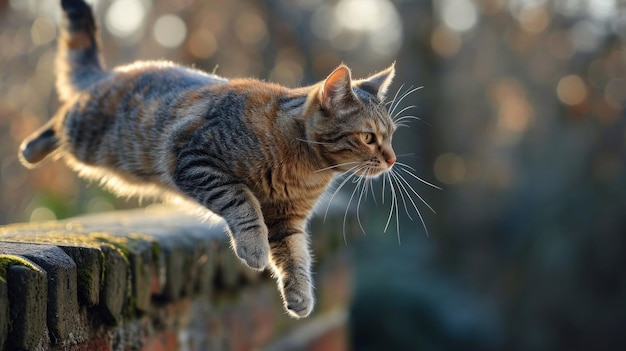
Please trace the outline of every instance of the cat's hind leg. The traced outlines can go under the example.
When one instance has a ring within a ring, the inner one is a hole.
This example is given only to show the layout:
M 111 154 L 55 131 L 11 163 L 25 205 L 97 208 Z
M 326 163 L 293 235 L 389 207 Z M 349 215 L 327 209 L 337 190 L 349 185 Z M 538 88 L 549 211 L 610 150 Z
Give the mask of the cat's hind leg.
M 270 254 L 272 267 L 278 280 L 278 286 L 286 309 L 293 317 L 300 318 L 308 316 L 312 311 L 314 306 L 313 285 L 310 271 L 311 269 L 311 258 L 308 246 L 308 240 L 305 232 L 299 232 L 285 236 L 274 239 L 270 236 Z

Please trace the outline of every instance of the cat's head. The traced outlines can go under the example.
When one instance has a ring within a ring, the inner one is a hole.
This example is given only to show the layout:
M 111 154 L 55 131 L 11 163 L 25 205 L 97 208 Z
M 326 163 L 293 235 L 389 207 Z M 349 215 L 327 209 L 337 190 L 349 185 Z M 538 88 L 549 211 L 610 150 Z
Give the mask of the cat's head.
M 306 137 L 315 144 L 319 154 L 327 163 L 326 167 L 342 172 L 353 171 L 366 176 L 375 176 L 391 169 L 396 160 L 396 156 L 391 144 L 392 136 L 396 128 L 384 102 L 387 90 L 395 74 L 394 65 L 365 79 L 352 80 L 350 68 L 342 64 L 337 68 L 322 82 L 317 85 L 312 98 L 314 102 L 313 111 L 307 120 Z

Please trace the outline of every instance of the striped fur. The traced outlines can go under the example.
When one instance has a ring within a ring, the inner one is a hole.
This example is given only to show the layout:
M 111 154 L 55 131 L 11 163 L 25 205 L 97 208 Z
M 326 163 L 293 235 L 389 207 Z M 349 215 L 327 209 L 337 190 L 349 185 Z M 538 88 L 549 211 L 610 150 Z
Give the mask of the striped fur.
M 51 155 L 58 155 L 83 176 L 99 180 L 120 195 L 175 197 L 194 204 L 206 214 L 215 213 L 226 221 L 233 248 L 240 259 L 253 269 L 271 268 L 277 278 L 286 309 L 294 317 L 308 316 L 314 306 L 306 223 L 319 197 L 338 172 L 353 170 L 370 175 L 377 175 L 390 169 L 395 159 L 390 139 L 396 127 L 381 103 L 394 73 L 393 66 L 366 79 L 352 80 L 349 68 L 341 65 L 323 81 L 307 87 L 292 89 L 252 79 L 228 79 L 166 62 L 140 62 L 106 71 L 99 56 L 96 26 L 90 8 L 81 0 L 63 0 L 64 20 L 62 25 L 57 62 L 57 88 L 63 105 L 52 119 L 23 143 L 20 156 L 25 165 L 32 167 Z

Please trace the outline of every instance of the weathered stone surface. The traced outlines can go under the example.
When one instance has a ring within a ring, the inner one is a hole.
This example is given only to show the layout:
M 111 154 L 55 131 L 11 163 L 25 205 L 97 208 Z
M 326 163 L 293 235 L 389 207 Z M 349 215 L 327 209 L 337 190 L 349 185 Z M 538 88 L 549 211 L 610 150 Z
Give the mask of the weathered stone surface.
M 168 300 L 175 300 L 181 297 L 185 280 L 184 268 L 190 254 L 185 247 L 186 243 L 179 238 L 168 234 L 166 230 L 161 230 L 160 233 L 151 232 L 159 244 L 160 252 L 164 265 L 164 269 L 162 289 L 159 294 L 159 297 Z
M 124 238 L 124 247 L 112 242 L 128 256 L 133 276 L 133 291 L 137 308 L 144 310 L 149 307 L 151 293 L 164 300 L 172 301 L 184 296 L 189 296 L 197 292 L 200 283 L 206 292 L 213 276 L 206 276 L 214 262 L 206 256 L 214 251 L 216 241 L 224 242 L 225 236 L 222 223 L 212 224 L 205 223 L 192 216 L 182 214 L 169 208 L 158 207 L 150 210 L 144 209 L 112 213 L 101 215 L 74 218 L 67 222 L 74 227 L 78 227 L 87 232 L 91 230 L 105 231 L 109 234 Z
M 10 265 L 7 269 L 8 294 L 11 326 L 10 327 L 10 334 L 7 339 L 7 347 L 15 349 L 23 349 L 28 350 L 35 349 L 40 345 L 48 343 L 47 317 L 48 278 L 46 272 L 31 261 L 30 266 L 14 265 Z
M 153 259 L 153 253 L 156 242 L 151 237 L 135 233 L 124 232 L 119 229 L 112 229 L 104 233 L 93 233 L 89 234 L 92 239 L 109 244 L 117 249 L 126 258 L 130 275 L 129 284 L 129 288 L 133 298 L 127 305 L 127 312 L 131 313 L 138 309 L 145 312 L 148 311 L 150 305 L 151 283 L 154 268 Z
M 104 277 L 104 281 L 101 288 L 101 292 L 100 305 L 102 309 L 101 316 L 110 323 L 115 324 L 121 320 L 122 316 L 122 312 L 127 295 L 127 288 L 129 276 L 128 273 L 128 261 L 118 249 L 111 245 L 107 244 L 102 244 L 101 249 L 105 256 Z
M 76 263 L 77 269 L 78 296 L 79 302 L 88 306 L 93 306 L 99 304 L 100 298 L 101 278 L 103 274 L 104 253 L 99 248 L 80 246 L 76 246 L 60 245 L 59 247 Z
M 2 282 L 0 278 L 0 349 L 71 350 L 134 350 L 179 347 L 191 350 L 221 349 L 226 348 L 251 349 L 265 346 L 276 334 L 284 334 L 294 323 L 285 315 L 274 281 L 259 281 L 259 277 L 268 277 L 245 267 L 230 249 L 222 224 L 211 225 L 170 209 L 138 210 L 94 215 L 62 221 L 0 227 L 0 277 L 7 277 L 6 292 L 11 318 L 2 318 L 3 302 Z M 2 255 L 10 249 L 16 260 L 25 263 L 8 265 L 2 274 Z M 5 322 L 7 330 L 3 339 L 3 320 L 16 322 Z M 327 306 L 322 297 L 319 308 Z M 70 314 L 75 319 L 67 321 Z
M 77 271 L 75 262 L 58 247 L 54 246 L 19 243 L 0 243 L 0 252 L 5 252 L 25 258 L 37 264 L 47 273 L 48 282 L 47 297 L 47 317 L 48 329 L 51 334 L 52 340 L 81 340 L 81 328 L 78 316 L 77 283 Z

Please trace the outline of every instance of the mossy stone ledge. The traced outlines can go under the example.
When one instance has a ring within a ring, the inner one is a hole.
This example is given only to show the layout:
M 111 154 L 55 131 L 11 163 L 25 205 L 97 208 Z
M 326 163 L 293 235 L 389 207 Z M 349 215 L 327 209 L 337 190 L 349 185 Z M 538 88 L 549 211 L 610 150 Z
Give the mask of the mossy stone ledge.
M 79 351 L 84 350 L 199 350 L 248 349 L 270 345 L 294 328 L 308 325 L 308 321 L 296 321 L 286 315 L 274 280 L 267 274 L 248 269 L 233 253 L 222 222 L 208 223 L 174 209 L 160 206 L 152 206 L 146 209 L 112 212 L 49 222 L 14 224 L 0 227 L 0 351 L 25 350 Z M 319 313 L 325 313 L 327 296 L 346 296 L 320 292 Z M 321 252 L 322 261 L 329 254 Z M 336 284 L 330 287 L 335 292 L 338 288 Z
M 159 207 L 78 217 L 62 221 L 8 225 L 0 228 L 0 349 L 67 349 L 73 345 L 79 345 L 104 330 L 148 315 L 155 310 L 154 305 L 178 300 L 200 294 L 209 294 L 214 286 L 211 280 L 215 275 L 217 246 L 226 246 L 222 223 L 211 225 L 167 208 Z

